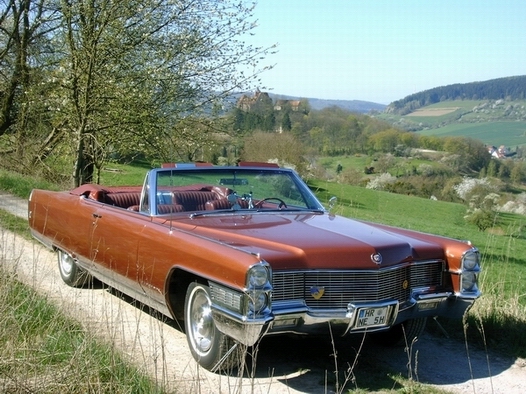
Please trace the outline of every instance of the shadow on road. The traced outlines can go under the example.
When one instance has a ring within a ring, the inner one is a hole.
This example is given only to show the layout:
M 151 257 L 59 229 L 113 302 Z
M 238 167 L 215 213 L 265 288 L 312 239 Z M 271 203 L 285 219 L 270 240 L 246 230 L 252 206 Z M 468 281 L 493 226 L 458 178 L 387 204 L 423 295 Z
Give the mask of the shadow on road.
M 292 376 L 286 380 L 288 386 L 301 391 L 304 381 L 312 381 L 314 375 L 319 380 L 319 384 L 334 388 L 337 378 L 340 385 L 347 379 L 347 389 L 357 388 L 378 391 L 397 388 L 396 376 L 410 378 L 421 383 L 436 385 L 453 385 L 497 375 L 510 368 L 514 361 L 490 354 L 475 348 L 467 350 L 466 344 L 427 333 L 422 336 L 408 351 L 403 347 L 384 347 L 366 339 L 362 347 L 362 336 L 355 336 L 335 339 L 334 347 L 329 338 L 299 337 L 295 336 L 267 337 L 261 342 L 258 354 L 256 373 L 257 377 L 265 377 L 271 373 L 275 376 Z

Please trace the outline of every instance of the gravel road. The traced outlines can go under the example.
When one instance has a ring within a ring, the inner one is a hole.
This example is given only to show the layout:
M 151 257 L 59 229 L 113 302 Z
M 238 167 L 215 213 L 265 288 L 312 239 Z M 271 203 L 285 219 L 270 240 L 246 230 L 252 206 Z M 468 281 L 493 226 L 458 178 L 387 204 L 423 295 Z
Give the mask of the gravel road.
M 38 290 L 101 339 L 109 342 L 165 388 L 182 393 L 198 392 L 207 393 L 334 393 L 334 383 L 324 383 L 334 368 L 333 355 L 334 351 L 329 341 L 310 338 L 275 337 L 264 340 L 260 345 L 254 378 L 240 378 L 210 373 L 198 367 L 190 355 L 184 334 L 178 328 L 176 322 L 164 322 L 107 289 L 72 289 L 61 281 L 56 265 L 56 255 L 34 242 L 28 242 L 5 229 L 0 225 L 0 260 L 7 269 L 15 271 L 22 281 Z M 398 373 L 406 377 L 410 376 L 421 383 L 435 385 L 452 393 L 468 393 L 485 394 L 490 393 L 517 394 L 526 392 L 526 361 L 522 359 L 510 359 L 473 349 L 468 349 L 461 343 L 424 334 L 415 345 L 410 358 L 402 349 L 382 348 L 369 343 L 360 353 L 358 365 L 372 365 L 385 371 L 385 374 Z M 338 342 L 336 348 L 339 367 L 354 363 L 356 349 L 361 343 L 347 340 Z M 0 208 L 22 217 L 27 218 L 27 202 L 0 192 Z M 360 380 L 355 383 L 360 387 Z

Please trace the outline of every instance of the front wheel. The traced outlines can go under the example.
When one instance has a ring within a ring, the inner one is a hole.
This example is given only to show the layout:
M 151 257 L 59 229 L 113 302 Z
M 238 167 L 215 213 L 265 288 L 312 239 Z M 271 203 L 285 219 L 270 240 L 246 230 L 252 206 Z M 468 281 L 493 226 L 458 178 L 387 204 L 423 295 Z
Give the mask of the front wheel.
M 74 258 L 69 254 L 59 249 L 58 248 L 57 252 L 59 272 L 62 279 L 66 284 L 72 287 L 82 287 L 87 285 L 91 280 L 91 276 L 84 270 L 78 266 Z
M 185 303 L 185 327 L 187 340 L 193 357 L 203 368 L 213 371 L 230 369 L 237 366 L 239 360 L 237 349 L 232 349 L 236 345 L 233 340 L 218 330 L 214 322 L 212 314 L 210 294 L 208 286 L 195 282 L 188 286 Z
M 425 329 L 427 318 L 420 318 L 416 319 L 412 319 L 396 325 L 389 330 L 384 332 L 373 333 L 372 336 L 377 343 L 386 346 L 400 346 L 411 345 L 414 339 L 420 337 Z

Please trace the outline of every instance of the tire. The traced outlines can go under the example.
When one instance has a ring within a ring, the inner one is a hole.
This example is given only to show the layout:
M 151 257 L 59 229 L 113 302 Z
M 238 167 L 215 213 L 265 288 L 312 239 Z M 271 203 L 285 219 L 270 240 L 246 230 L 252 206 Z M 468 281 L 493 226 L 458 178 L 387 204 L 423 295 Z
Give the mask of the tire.
M 69 254 L 59 249 L 58 248 L 57 252 L 59 272 L 62 279 L 66 284 L 72 287 L 83 287 L 90 283 L 92 279 L 90 275 L 84 270 L 78 266 L 75 259 Z
M 414 339 L 420 337 L 425 329 L 427 318 L 420 318 L 416 319 L 411 319 L 392 327 L 390 330 L 384 332 L 374 333 L 372 336 L 373 340 L 378 343 L 385 346 L 402 346 L 411 345 Z
M 193 357 L 198 363 L 202 367 L 213 372 L 220 371 L 230 371 L 238 366 L 240 361 L 240 357 L 238 349 L 233 339 L 220 332 L 217 328 L 214 322 L 211 311 L 211 300 L 208 286 L 195 282 L 189 285 L 186 295 L 184 312 L 185 322 L 185 330 L 188 344 Z

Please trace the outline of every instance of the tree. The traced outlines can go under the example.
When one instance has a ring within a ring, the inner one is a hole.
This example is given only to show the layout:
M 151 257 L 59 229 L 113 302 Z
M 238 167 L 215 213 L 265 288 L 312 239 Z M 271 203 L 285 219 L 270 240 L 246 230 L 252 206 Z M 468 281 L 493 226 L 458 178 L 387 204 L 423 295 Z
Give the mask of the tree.
M 93 168 L 111 151 L 135 146 L 146 152 L 157 152 L 166 141 L 200 142 L 205 138 L 202 134 L 212 130 L 208 127 L 195 128 L 196 133 L 189 133 L 187 126 L 179 126 L 190 113 L 193 125 L 203 115 L 209 115 L 218 101 L 234 91 L 247 88 L 259 72 L 256 61 L 267 53 L 267 49 L 255 48 L 246 45 L 238 38 L 255 27 L 251 19 L 252 5 L 211 0 L 174 2 L 169 0 L 78 0 L 61 0 L 61 8 L 65 22 L 63 34 L 66 44 L 63 65 L 67 82 L 64 93 L 68 101 L 62 112 L 69 120 L 68 131 L 75 143 L 76 161 L 74 172 L 75 185 L 92 180 Z M 253 72 L 245 75 L 238 67 L 251 68 Z
M 290 131 L 292 127 L 290 116 L 288 111 L 287 111 L 283 114 L 281 122 L 281 127 L 283 131 Z
M 376 151 L 388 153 L 394 152 L 397 145 L 403 133 L 395 129 L 387 129 L 389 130 L 382 131 L 372 135 L 370 138 L 370 140 L 374 147 Z
M 482 142 L 466 137 L 445 137 L 444 150 L 456 156 L 458 160 L 456 162 L 459 171 L 467 173 L 471 173 L 478 172 L 489 164 L 491 157 L 488 153 L 486 148 Z
M 524 170 L 523 166 L 521 162 L 516 162 L 513 166 L 510 173 L 510 180 L 511 180 L 513 184 L 520 184 L 524 178 Z
M 49 49 L 51 35 L 56 31 L 59 21 L 56 9 L 52 8 L 49 0 L 1 0 L 0 16 L 0 137 L 9 134 L 15 138 L 4 139 L 2 155 L 7 155 L 15 152 L 15 160 L 22 162 L 29 137 L 29 130 L 35 131 L 39 129 L 38 124 L 45 123 L 48 118 L 46 114 L 42 109 L 42 89 L 45 84 L 45 70 L 51 65 L 54 58 Z M 43 146 L 49 147 L 54 139 L 44 136 L 39 138 L 43 142 Z
M 291 166 L 300 174 L 304 173 L 306 164 L 304 158 L 305 150 L 302 144 L 290 133 L 276 133 L 256 132 L 245 138 L 242 155 L 242 159 L 248 161 L 268 162 L 270 160 L 278 160 L 279 164 L 283 166 Z
M 236 91 L 252 89 L 260 72 L 267 68 L 258 65 L 271 48 L 249 46 L 243 42 L 243 35 L 250 33 L 255 26 L 252 15 L 254 5 L 250 2 L 203 0 L 198 2 L 191 0 L 1 0 L 6 7 L 0 9 L 0 136 L 18 130 L 21 134 L 1 142 L 3 150 L 7 145 L 5 141 L 35 146 L 31 154 L 33 163 L 43 161 L 56 153 L 57 157 L 74 154 L 73 180 L 76 185 L 93 180 L 95 172 L 109 156 L 170 154 L 172 160 L 188 158 L 188 149 L 175 149 L 182 142 L 190 146 L 191 142 L 212 141 L 222 125 L 211 120 L 220 116 L 224 98 Z M 30 130 L 34 135 L 24 135 Z

